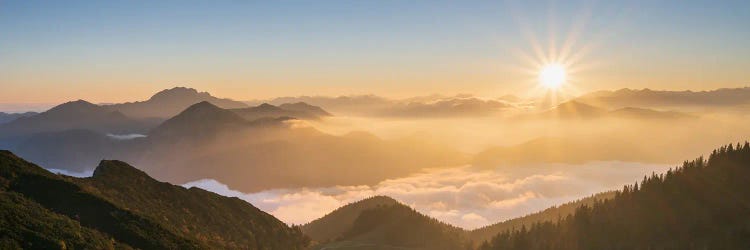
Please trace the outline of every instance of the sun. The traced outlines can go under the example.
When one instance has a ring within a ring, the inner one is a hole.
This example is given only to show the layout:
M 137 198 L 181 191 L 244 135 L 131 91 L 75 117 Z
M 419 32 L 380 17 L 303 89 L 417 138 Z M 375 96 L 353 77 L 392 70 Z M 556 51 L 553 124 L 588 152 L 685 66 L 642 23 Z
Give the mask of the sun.
M 557 89 L 561 87 L 566 81 L 566 71 L 563 65 L 556 63 L 551 63 L 553 64 L 548 64 L 542 67 L 539 73 L 539 84 L 549 89 Z

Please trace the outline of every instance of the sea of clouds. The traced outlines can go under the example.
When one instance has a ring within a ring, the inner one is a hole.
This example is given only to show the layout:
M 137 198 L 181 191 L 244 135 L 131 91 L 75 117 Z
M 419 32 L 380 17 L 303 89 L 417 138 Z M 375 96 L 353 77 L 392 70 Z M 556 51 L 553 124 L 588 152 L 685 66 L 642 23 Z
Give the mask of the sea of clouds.
M 184 184 L 185 187 L 199 187 L 222 195 L 241 198 L 263 210 L 290 224 L 302 224 L 320 217 L 346 204 L 376 195 L 386 195 L 412 207 L 420 212 L 456 226 L 468 229 L 476 228 L 545 209 L 551 206 L 582 198 L 597 193 L 621 188 L 625 185 L 634 183 L 649 174 L 664 172 L 674 165 L 648 164 L 624 162 L 593 162 L 584 164 L 552 164 L 513 166 L 504 167 L 492 170 L 478 169 L 468 166 L 426 170 L 406 177 L 386 180 L 375 185 L 339 186 L 316 188 L 275 189 L 254 193 L 241 193 L 213 179 L 204 179 Z

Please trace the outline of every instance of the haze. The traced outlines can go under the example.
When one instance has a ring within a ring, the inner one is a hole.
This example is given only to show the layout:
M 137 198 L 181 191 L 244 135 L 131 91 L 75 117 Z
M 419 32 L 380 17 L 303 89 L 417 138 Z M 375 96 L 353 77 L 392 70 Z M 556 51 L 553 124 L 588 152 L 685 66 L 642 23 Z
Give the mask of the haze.
M 6 248 L 159 249 L 529 249 L 546 244 L 571 249 L 683 249 L 684 244 L 700 249 L 723 249 L 721 244 L 747 246 L 747 222 L 737 218 L 749 213 L 750 195 L 745 187 L 750 162 L 750 125 L 750 1 L 376 1 L 207 2 L 169 0 L 154 2 L 116 1 L 0 1 L 0 208 L 0 233 L 0 248 Z M 528 241 L 534 237 L 533 244 L 503 248 L 504 243 Z

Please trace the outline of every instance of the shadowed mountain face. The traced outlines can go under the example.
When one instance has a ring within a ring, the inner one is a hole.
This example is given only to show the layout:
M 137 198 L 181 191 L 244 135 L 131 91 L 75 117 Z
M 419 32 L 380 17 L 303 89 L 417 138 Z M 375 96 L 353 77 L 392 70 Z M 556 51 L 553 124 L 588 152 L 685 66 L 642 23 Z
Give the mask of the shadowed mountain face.
M 153 121 L 145 120 L 135 120 L 127 117 L 121 113 L 116 111 L 112 111 L 97 105 L 81 100 L 62 104 L 39 114 L 27 117 L 22 117 L 11 122 L 0 125 L 0 137 L 6 136 L 20 136 L 46 132 L 56 132 L 73 129 L 84 129 L 96 131 L 103 133 L 126 133 L 141 132 L 153 126 Z
M 120 112 L 131 117 L 140 118 L 160 118 L 165 119 L 173 116 L 184 110 L 188 107 L 199 102 L 207 101 L 217 106 L 224 108 L 244 108 L 248 106 L 244 103 L 227 99 L 217 98 L 212 96 L 206 92 L 199 92 L 195 89 L 182 87 L 175 87 L 175 88 L 164 90 L 155 94 L 149 99 L 145 101 L 118 104 L 106 105 L 107 109 Z
M 482 245 L 479 250 L 506 249 L 706 249 L 749 249 L 750 226 L 745 216 L 750 212 L 750 191 L 746 188 L 750 175 L 750 144 L 730 145 L 714 151 L 707 160 L 701 157 L 694 161 L 686 162 L 679 168 L 660 175 L 655 174 L 634 185 L 627 186 L 616 194 L 613 199 L 596 202 L 592 205 L 578 208 L 574 214 L 562 218 L 557 222 L 545 222 L 520 231 L 503 233 L 495 236 L 490 242 Z
M 628 107 L 648 107 L 657 108 L 694 107 L 730 106 L 750 104 L 750 86 L 743 88 L 733 88 L 719 89 L 708 91 L 661 91 L 646 89 L 639 90 L 625 89 L 614 91 L 602 91 L 590 93 L 575 99 L 575 101 L 597 106 L 613 109 Z
M 0 217 L 1 229 L 40 227 L 32 230 L 33 234 L 16 231 L 0 236 L 0 244 L 6 245 L 35 243 L 34 248 L 50 244 L 85 248 L 112 249 L 114 244 L 146 249 L 303 249 L 308 241 L 298 228 L 290 228 L 280 221 L 239 199 L 220 196 L 197 188 L 188 189 L 155 180 L 144 173 L 123 162 L 115 161 L 102 161 L 95 171 L 93 177 L 81 179 L 56 175 L 23 160 L 6 151 L 0 151 L 0 204 L 11 209 L 1 211 L 8 216 Z M 36 215 L 33 220 L 11 220 L 18 217 Z M 35 221 L 54 222 L 55 224 L 31 224 Z M 50 232 L 38 237 L 39 232 Z

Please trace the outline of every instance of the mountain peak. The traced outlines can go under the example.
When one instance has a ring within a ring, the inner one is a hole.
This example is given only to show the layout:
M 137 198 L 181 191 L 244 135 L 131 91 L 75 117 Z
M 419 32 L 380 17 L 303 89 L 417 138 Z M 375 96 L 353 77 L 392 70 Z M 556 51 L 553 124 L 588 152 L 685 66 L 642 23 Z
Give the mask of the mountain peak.
M 310 113 L 316 116 L 331 116 L 333 115 L 320 107 L 308 104 L 309 103 L 303 102 L 297 102 L 295 103 L 286 103 L 279 105 L 279 108 L 293 111 Z
M 203 101 L 192 105 L 177 115 L 169 119 L 153 130 L 151 131 L 151 135 L 179 133 L 187 133 L 191 134 L 208 132 L 208 129 L 212 131 L 222 126 L 230 124 L 239 124 L 247 122 L 246 120 L 233 112 L 219 107 L 207 101 Z
M 142 171 L 124 162 L 116 160 L 102 160 L 94 171 L 92 178 L 97 179 L 120 179 L 141 180 L 145 179 L 147 180 L 152 178 Z
M 278 107 L 270 104 L 268 103 L 262 103 L 254 108 L 254 109 L 258 110 L 269 111 L 273 111 L 280 110 L 282 109 Z
M 78 111 L 87 110 L 94 110 L 99 108 L 101 107 L 97 105 L 84 100 L 79 99 L 75 101 L 71 101 L 58 105 L 54 107 L 47 111 L 67 111 L 74 110 Z
M 191 98 L 189 97 L 203 96 L 207 97 L 210 96 L 207 92 L 198 92 L 196 89 L 184 87 L 174 87 L 174 88 L 162 90 L 153 95 L 149 100 L 170 99 Z

